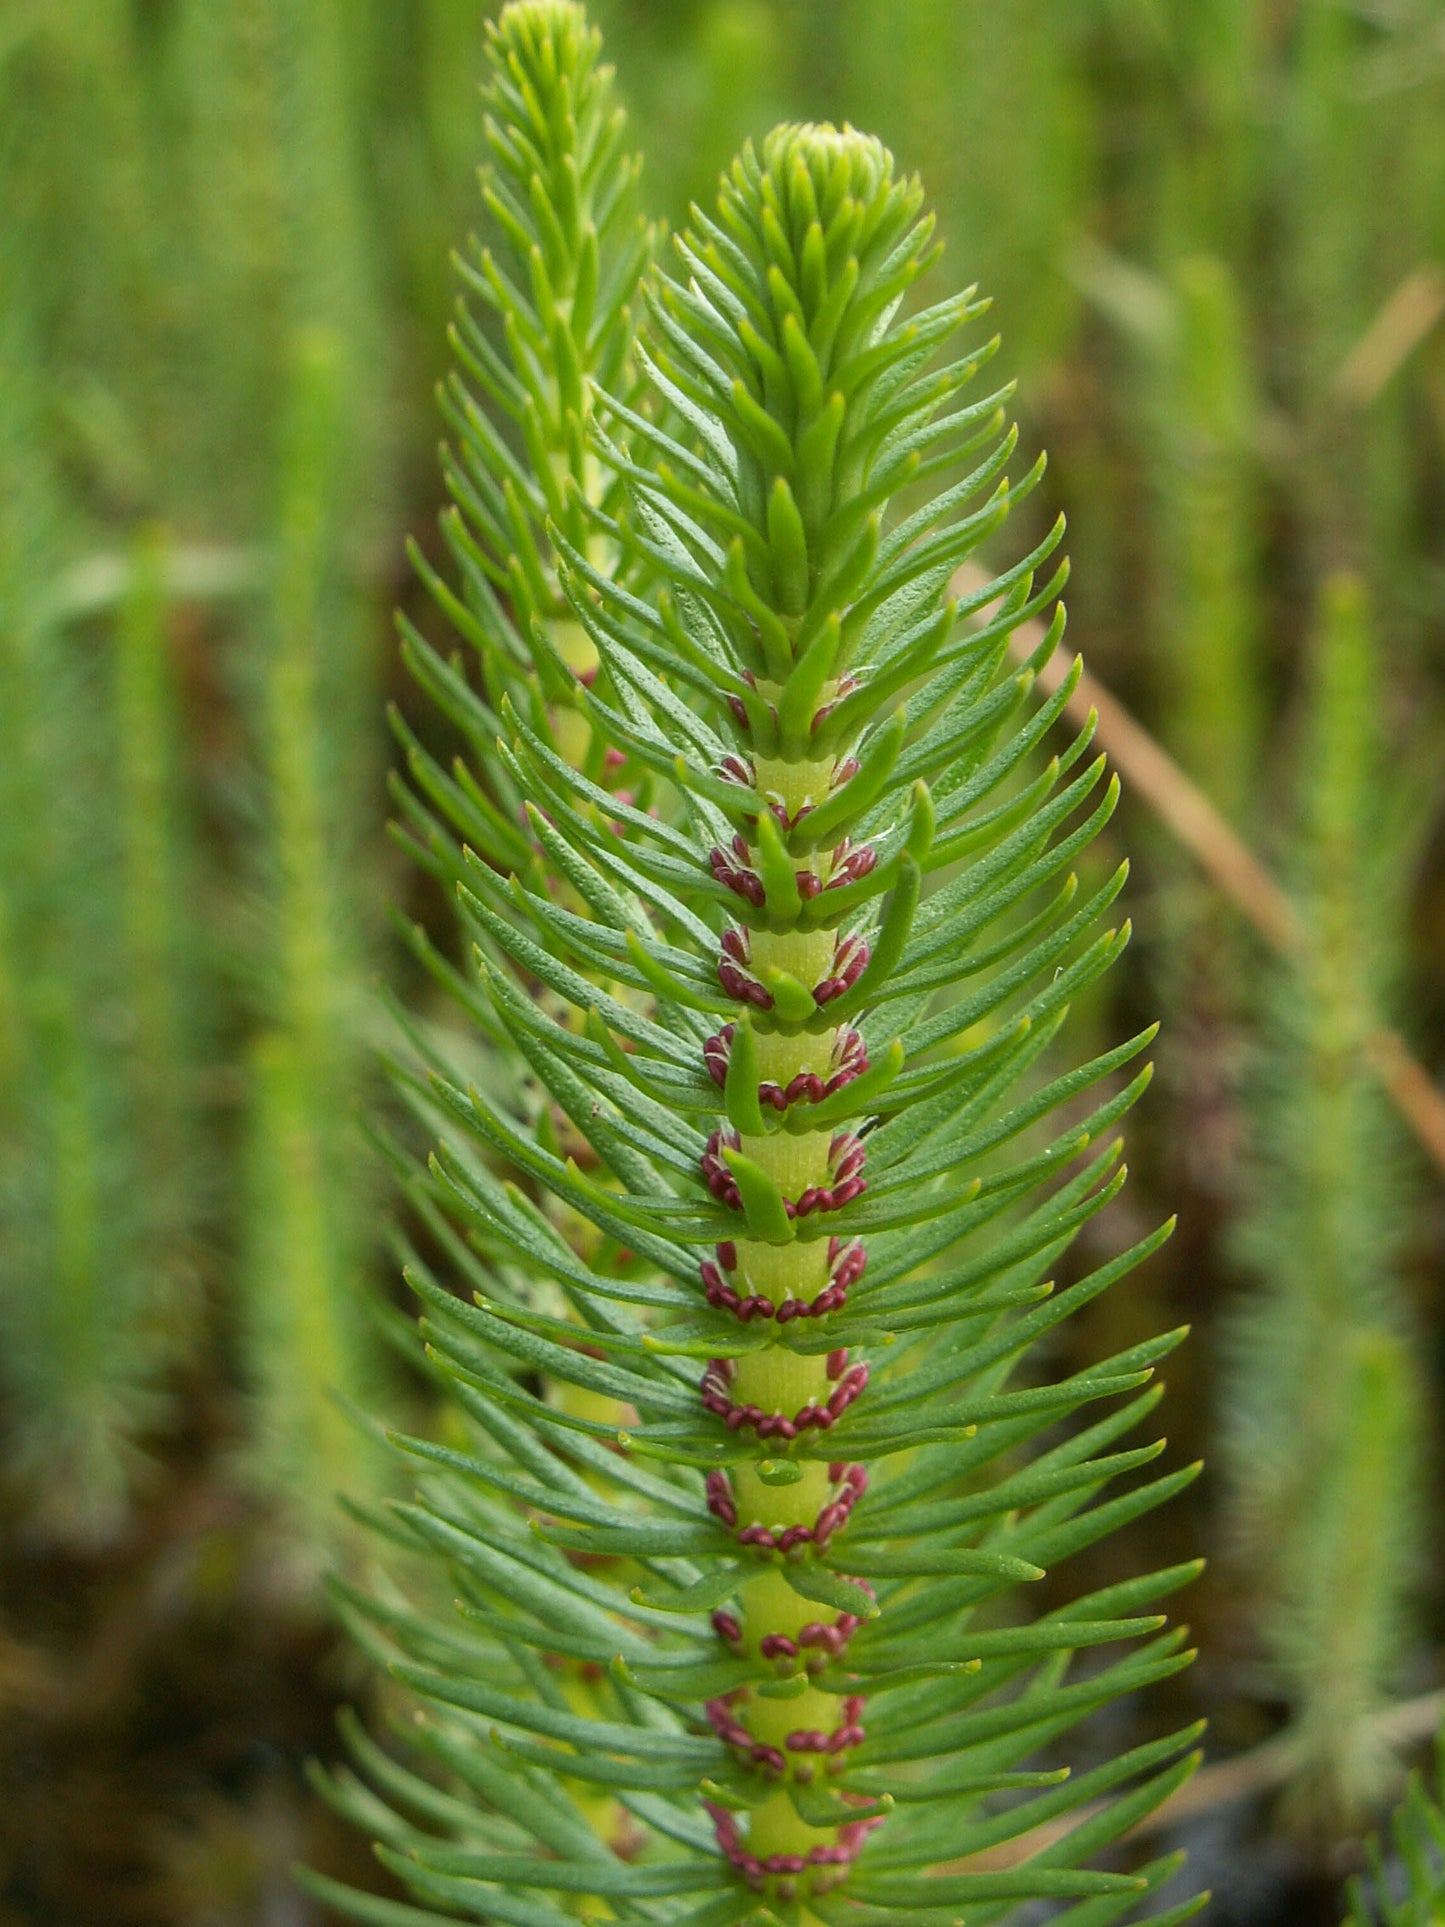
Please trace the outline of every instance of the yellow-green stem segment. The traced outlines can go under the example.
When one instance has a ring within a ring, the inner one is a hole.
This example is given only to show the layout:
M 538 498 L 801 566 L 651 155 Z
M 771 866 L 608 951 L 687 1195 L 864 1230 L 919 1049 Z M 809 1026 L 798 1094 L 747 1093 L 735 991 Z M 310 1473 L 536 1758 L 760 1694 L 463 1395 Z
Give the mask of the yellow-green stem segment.
M 831 1388 L 826 1353 L 804 1355 L 776 1342 L 737 1360 L 731 1393 L 738 1403 L 789 1416 L 809 1405 L 826 1405 Z M 825 1235 L 781 1244 L 738 1238 L 738 1289 L 780 1304 L 791 1298 L 811 1303 L 829 1281 L 828 1239 Z M 814 1522 L 834 1495 L 826 1460 L 807 1458 L 793 1484 L 766 1483 L 752 1463 L 734 1467 L 733 1486 L 739 1528 L 759 1524 L 775 1530 Z M 795 1199 L 810 1187 L 827 1185 L 834 1132 L 777 1130 L 741 1137 L 740 1149 L 772 1178 L 785 1198 Z M 790 1698 L 750 1693 L 737 1715 L 757 1742 L 783 1750 L 787 1736 L 798 1729 L 835 1730 L 843 1713 L 841 1698 L 806 1684 Z M 805 1625 L 827 1616 L 826 1610 L 797 1594 L 777 1569 L 765 1569 L 743 1589 L 741 1623 L 744 1648 L 753 1652 L 769 1632 L 796 1641 Z M 823 929 L 751 933 L 751 965 L 763 983 L 774 969 L 809 987 L 831 973 L 836 933 Z M 759 1080 L 785 1089 L 800 1072 L 829 1075 L 839 1031 L 790 1035 L 766 1027 L 766 1018 L 754 1030 Z M 836 1829 L 811 1828 L 799 1816 L 783 1784 L 748 1816 L 748 1850 L 759 1856 L 803 1854 L 836 1836 Z M 775 796 L 790 814 L 827 796 L 834 770 L 833 759 L 812 763 L 758 760 L 755 779 L 761 796 Z M 796 863 L 826 880 L 832 865 L 832 851 L 820 850 Z

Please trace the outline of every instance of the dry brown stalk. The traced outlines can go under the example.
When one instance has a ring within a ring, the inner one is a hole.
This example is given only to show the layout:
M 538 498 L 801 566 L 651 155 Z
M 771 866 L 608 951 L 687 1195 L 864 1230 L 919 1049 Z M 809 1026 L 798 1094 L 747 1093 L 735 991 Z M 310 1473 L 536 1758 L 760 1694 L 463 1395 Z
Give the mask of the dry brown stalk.
M 1096 739 L 1126 783 L 1190 851 L 1210 879 L 1275 951 L 1286 956 L 1298 952 L 1304 929 L 1287 894 L 1203 792 L 1131 714 L 1094 676 L 1084 669 L 1065 709 L 1076 727 L 1096 717 Z M 1445 1097 L 1394 1029 L 1379 1024 L 1366 1037 L 1366 1056 L 1402 1118 L 1439 1169 L 1445 1174 Z M 1033 621 L 1015 630 L 1010 646 L 1016 660 L 1027 660 L 1042 639 L 1042 628 Z M 1057 689 L 1073 665 L 1069 657 L 1056 654 L 1039 674 L 1039 689 L 1047 695 Z M 959 593 L 976 592 L 987 580 L 982 571 L 966 564 L 953 581 Z
M 1383 305 L 1337 371 L 1334 383 L 1336 397 L 1342 402 L 1360 408 L 1368 405 L 1445 315 L 1445 269 L 1430 262 L 1408 274 Z

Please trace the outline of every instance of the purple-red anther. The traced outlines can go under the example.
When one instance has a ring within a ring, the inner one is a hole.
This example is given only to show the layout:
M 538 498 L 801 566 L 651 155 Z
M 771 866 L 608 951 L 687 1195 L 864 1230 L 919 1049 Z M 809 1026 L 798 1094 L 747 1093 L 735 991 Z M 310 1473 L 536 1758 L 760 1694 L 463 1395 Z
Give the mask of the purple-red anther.
M 861 880 L 874 870 L 877 859 L 874 847 L 866 844 L 854 850 L 845 836 L 835 850 L 827 888 L 831 890 Z
M 862 1696 L 849 1696 L 842 1701 L 842 1718 L 838 1727 L 828 1735 L 817 1729 L 799 1729 L 787 1735 L 784 1744 L 788 1751 L 825 1754 L 835 1754 L 862 1742 L 866 1732 L 860 1723 L 864 1702 Z
M 828 1150 L 832 1181 L 827 1186 L 808 1186 L 794 1202 L 784 1201 L 789 1217 L 803 1217 L 813 1212 L 838 1209 L 865 1191 L 866 1181 L 861 1174 L 866 1162 L 866 1152 L 861 1140 L 850 1133 L 840 1133 L 832 1139 Z
M 846 988 L 850 988 L 862 973 L 871 955 L 868 944 L 857 932 L 841 937 L 835 948 L 834 968 Z
M 727 697 L 728 704 L 739 724 L 745 729 L 750 729 L 751 725 L 748 708 L 741 698 L 730 692 Z M 742 672 L 743 680 L 752 688 L 756 688 L 756 677 L 749 669 Z M 768 705 L 775 718 L 776 712 L 774 706 Z
M 775 1854 L 763 1857 L 748 1852 L 735 1816 L 716 1804 L 704 1801 L 705 1808 L 713 1822 L 719 1848 L 731 1865 L 755 1890 L 762 1891 L 769 1880 L 777 1880 L 778 1898 L 796 1898 L 796 1878 L 814 1868 L 820 1871 L 847 1868 L 856 1859 L 869 1834 L 881 1822 L 881 1816 L 845 1823 L 839 1830 L 836 1842 L 817 1845 L 804 1854 Z M 835 1881 L 825 1876 L 814 1881 L 813 1892 L 826 1892 Z
M 711 1194 L 720 1202 L 734 1209 L 741 1208 L 741 1198 L 735 1178 L 721 1156 L 723 1147 L 738 1149 L 739 1140 L 735 1132 L 718 1130 L 709 1137 L 700 1161 L 703 1178 Z
M 835 1181 L 840 1183 L 849 1180 L 863 1169 L 866 1159 L 866 1153 L 862 1141 L 853 1133 L 837 1133 L 831 1141 L 829 1149 L 829 1157 Z
M 710 1359 L 701 1379 L 699 1389 L 704 1407 L 725 1416 L 732 1403 L 727 1394 L 727 1388 L 736 1371 L 732 1359 Z
M 823 1507 L 813 1525 L 798 1524 L 780 1530 L 760 1523 L 750 1524 L 737 1532 L 738 1543 L 785 1553 L 812 1541 L 822 1546 L 844 1524 L 867 1487 L 867 1475 L 862 1465 L 833 1462 L 829 1467 L 831 1481 L 841 1486 L 836 1498 Z M 731 1483 L 725 1471 L 717 1470 L 708 1473 L 705 1486 L 708 1509 L 730 1526 L 735 1525 L 736 1509 Z M 867 1367 L 852 1368 L 863 1376 L 844 1402 L 851 1402 L 866 1382 Z M 840 1392 L 846 1384 L 851 1372 L 839 1386 Z
M 732 1694 L 705 1702 L 705 1714 L 717 1737 L 726 1744 L 736 1747 L 752 1763 L 780 1773 L 786 1769 L 786 1757 L 780 1749 L 754 1740 L 748 1730 L 731 1713 Z
M 815 733 L 831 714 L 837 703 L 846 694 L 858 687 L 856 678 L 846 674 L 840 681 L 837 687 L 837 693 L 833 701 L 821 706 L 815 713 L 811 721 L 810 730 Z
M 759 1645 L 759 1650 L 762 1657 L 770 1659 L 797 1657 L 800 1649 L 797 1643 L 785 1634 L 773 1633 L 764 1636 Z
M 743 1637 L 742 1627 L 736 1617 L 724 1611 L 718 1610 L 711 1615 L 711 1624 L 719 1636 L 731 1645 L 740 1645 Z
M 814 1543 L 821 1547 L 826 1545 L 831 1536 L 842 1524 L 846 1516 L 842 1508 L 836 1501 L 823 1507 L 819 1513 L 813 1529 Z
M 739 724 L 745 729 L 750 729 L 751 725 L 747 707 L 741 698 L 735 694 L 729 693 L 727 697 L 728 704 Z M 744 670 L 742 679 L 751 687 L 756 687 L 756 679 L 752 672 Z
M 862 1033 L 849 1025 L 839 1030 L 834 1046 L 833 1059 L 835 1067 L 828 1094 L 853 1080 L 869 1068 L 869 1059 Z
M 806 801 L 800 804 L 796 812 L 789 812 L 781 798 L 771 794 L 766 797 L 767 807 L 784 833 L 788 833 L 810 813 L 814 807 L 812 803 Z
M 835 766 L 829 789 L 836 790 L 860 772 L 861 764 L 855 756 L 849 756 Z
M 751 959 L 750 943 L 746 932 L 731 926 L 720 938 L 722 954 L 717 965 L 717 974 L 721 986 L 730 996 L 764 1010 L 772 1009 L 773 996 L 748 971 Z
M 766 1414 L 755 1404 L 736 1404 L 727 1391 L 736 1370 L 731 1360 L 710 1359 L 700 1381 L 699 1390 L 703 1407 L 724 1420 L 730 1432 L 753 1426 L 761 1439 L 778 1438 L 790 1441 L 809 1428 L 827 1430 L 858 1397 L 868 1382 L 869 1368 L 865 1362 L 847 1369 L 847 1350 L 831 1352 L 828 1359 L 829 1377 L 838 1381 L 826 1405 L 806 1404 L 791 1418 L 779 1413 Z M 826 1530 L 836 1529 L 836 1522 Z
M 840 1133 L 831 1141 L 829 1153 L 834 1180 L 826 1186 L 807 1186 L 796 1200 L 783 1199 L 784 1209 L 789 1218 L 804 1217 L 816 1211 L 837 1210 L 865 1192 L 867 1183 L 861 1174 L 867 1155 L 861 1140 L 849 1133 Z M 719 1129 L 710 1135 L 699 1163 L 706 1186 L 717 1201 L 737 1211 L 743 1207 L 737 1182 L 722 1155 L 724 1149 L 737 1149 L 741 1140 L 735 1131 Z
M 719 774 L 723 780 L 751 789 L 754 784 L 754 772 L 751 765 L 738 756 L 730 754 L 724 758 L 719 767 Z
M 735 1244 L 727 1240 L 716 1245 L 718 1263 L 706 1259 L 700 1263 L 700 1276 L 707 1302 L 715 1308 L 729 1310 L 746 1323 L 755 1316 L 776 1317 L 783 1324 L 797 1318 L 822 1316 L 846 1306 L 848 1288 L 862 1276 L 866 1266 L 866 1252 L 857 1240 L 845 1244 L 835 1236 L 829 1239 L 830 1283 L 810 1302 L 792 1298 L 777 1306 L 761 1295 L 742 1296 L 726 1279 L 722 1272 L 736 1273 L 737 1257 Z
M 727 994 L 741 1002 L 747 1002 L 764 1011 L 773 1007 L 773 996 L 757 980 L 748 976 L 725 958 L 721 958 L 717 967 L 717 974 L 720 985 Z
M 824 1507 L 819 1514 L 813 1529 L 815 1543 L 821 1547 L 846 1523 L 856 1502 L 866 1489 L 866 1474 L 861 1466 L 851 1465 L 845 1468 L 842 1488 L 837 1499 Z
M 845 1371 L 828 1399 L 828 1409 L 835 1420 L 858 1398 L 866 1387 L 869 1375 L 869 1365 L 865 1362 L 859 1362 Z
M 720 1032 L 706 1039 L 703 1049 L 705 1067 L 719 1089 L 725 1086 L 735 1026 L 728 1023 Z
M 706 1504 L 709 1511 L 730 1529 L 736 1528 L 737 1512 L 730 1481 L 724 1471 L 715 1469 L 707 1474 L 705 1485 Z
M 829 1736 L 818 1729 L 797 1729 L 786 1735 L 785 1746 L 789 1752 L 816 1753 L 822 1754 L 829 1751 Z
M 835 947 L 832 973 L 812 988 L 815 1004 L 825 1005 L 843 995 L 860 977 L 868 962 L 870 954 L 869 946 L 859 933 L 852 933 L 839 939 Z
M 855 1240 L 842 1249 L 838 1239 L 834 1238 L 830 1242 L 829 1254 L 833 1287 L 841 1288 L 844 1293 L 863 1276 L 867 1264 L 867 1252 L 860 1242 Z
M 757 1093 L 760 1104 L 783 1113 L 792 1103 L 821 1101 L 844 1087 L 869 1068 L 867 1050 L 860 1033 L 847 1026 L 840 1028 L 833 1050 L 833 1067 L 826 1079 L 814 1071 L 800 1071 L 783 1087 L 771 1080 L 761 1081 Z M 716 1086 L 724 1089 L 736 1026 L 729 1024 L 706 1040 L 703 1049 L 705 1067 Z
M 800 1629 L 798 1640 L 801 1647 L 819 1649 L 832 1659 L 840 1656 L 862 1622 L 855 1614 L 843 1613 L 831 1625 L 820 1622 L 809 1622 Z
M 822 1303 L 825 1293 L 820 1293 L 816 1299 L 810 1302 L 796 1297 L 784 1300 L 777 1308 L 777 1319 L 780 1324 L 791 1322 L 797 1318 L 818 1315 L 830 1308 Z
M 785 1201 L 789 1217 L 802 1217 L 814 1211 L 839 1209 L 866 1191 L 866 1180 L 861 1176 L 866 1160 L 866 1151 L 862 1141 L 851 1133 L 840 1133 L 833 1138 L 828 1151 L 833 1181 L 827 1186 L 806 1188 L 792 1205 Z
M 738 1314 L 742 1299 L 736 1290 L 725 1282 L 718 1267 L 710 1261 L 703 1261 L 700 1265 L 700 1275 L 706 1301 L 716 1309 L 725 1309 Z
M 709 863 L 714 879 L 760 909 L 766 902 L 766 893 L 761 877 L 747 865 L 748 852 L 746 844 L 741 837 L 734 837 L 734 847 L 742 859 L 742 866 L 734 865 L 720 848 L 714 847 L 709 854 Z

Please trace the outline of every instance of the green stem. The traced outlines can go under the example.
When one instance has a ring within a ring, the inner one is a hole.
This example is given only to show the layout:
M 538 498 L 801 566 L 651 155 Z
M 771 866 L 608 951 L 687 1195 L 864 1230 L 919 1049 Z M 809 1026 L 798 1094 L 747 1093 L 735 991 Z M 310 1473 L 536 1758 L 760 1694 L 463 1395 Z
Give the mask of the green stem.
M 827 1355 L 795 1352 L 774 1330 L 774 1343 L 735 1362 L 731 1394 L 738 1403 L 785 1417 L 827 1403 L 832 1387 Z M 757 1743 L 783 1752 L 787 1779 L 814 1771 L 785 1744 L 795 1731 L 834 1733 L 845 1716 L 840 1698 L 809 1684 L 804 1651 L 792 1663 L 792 1696 L 749 1693 L 737 1715 Z M 835 1496 L 825 1459 L 795 1460 L 800 1476 L 791 1483 L 765 1481 L 760 1463 L 735 1466 L 732 1482 L 739 1529 L 760 1525 L 779 1533 L 793 1526 L 813 1526 Z M 792 1299 L 812 1303 L 830 1280 L 829 1239 L 817 1236 L 777 1245 L 757 1239 L 737 1239 L 738 1289 L 781 1305 Z M 739 1149 L 771 1178 L 785 1200 L 830 1183 L 833 1132 L 779 1129 L 740 1135 Z M 822 1616 L 820 1608 L 797 1593 L 779 1570 L 765 1570 L 743 1589 L 741 1624 L 743 1646 L 754 1651 L 767 1634 L 783 1636 L 797 1646 L 802 1629 Z M 807 988 L 832 973 L 835 937 L 831 929 L 752 932 L 751 965 L 766 984 L 770 972 L 779 970 Z M 758 1080 L 785 1090 L 799 1074 L 829 1075 L 839 1032 L 787 1035 L 762 1021 L 753 1030 Z M 784 1783 L 751 1812 L 747 1829 L 747 1851 L 761 1858 L 805 1856 L 821 1843 L 837 1843 L 839 1829 L 812 1827 L 800 1817 Z M 831 758 L 825 763 L 759 761 L 754 774 L 760 793 L 777 797 L 790 815 L 827 795 L 833 771 Z M 810 868 L 826 881 L 836 853 L 821 848 L 793 868 Z M 760 1441 L 759 1462 L 769 1442 Z

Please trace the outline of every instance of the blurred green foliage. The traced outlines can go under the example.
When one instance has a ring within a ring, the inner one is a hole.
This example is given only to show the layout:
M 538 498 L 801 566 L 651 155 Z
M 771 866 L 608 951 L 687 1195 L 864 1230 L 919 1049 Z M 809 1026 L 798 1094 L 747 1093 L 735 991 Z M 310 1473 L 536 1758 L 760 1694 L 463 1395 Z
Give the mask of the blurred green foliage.
M 329 1398 L 387 1376 L 359 1295 L 389 1290 L 376 1239 L 382 1190 L 349 1119 L 369 1087 L 368 971 L 401 968 L 379 946 L 380 907 L 399 885 L 382 836 L 380 692 L 393 676 L 386 609 L 408 589 L 401 537 L 433 524 L 433 380 L 444 362 L 452 248 L 475 222 L 482 0 L 11 0 L 0 12 L 0 1356 L 10 1565 L 59 1540 L 132 1554 L 166 1497 L 200 1479 L 242 1492 L 312 1572 L 331 1533 L 330 1487 L 366 1487 L 365 1450 Z M 1025 398 L 1025 441 L 1051 450 L 1050 504 L 1071 514 L 1073 642 L 1322 921 L 1317 976 L 1274 970 L 1173 844 L 1126 811 L 1124 840 L 1147 855 L 1134 891 L 1145 942 L 1115 996 L 1171 1019 L 1141 1158 L 1144 1200 L 1184 1197 L 1183 1234 L 1157 1269 L 1137 1329 L 1179 1310 L 1202 1327 L 1185 1364 L 1190 1448 L 1253 1437 L 1249 1390 L 1221 1356 L 1220 1309 L 1330 1355 L 1341 1488 L 1308 1478 L 1303 1428 L 1279 1446 L 1298 1527 L 1203 1604 L 1204 1639 L 1237 1661 L 1214 1685 L 1219 1741 L 1233 1745 L 1310 1706 L 1359 1711 L 1437 1676 L 1443 1622 L 1424 1482 L 1440 1406 L 1441 1174 L 1421 1174 L 1359 1062 L 1358 1038 L 1386 1009 L 1438 1082 L 1445 1051 L 1445 849 L 1438 830 L 1445 647 L 1445 47 L 1436 0 L 597 0 L 650 161 L 643 193 L 674 225 L 743 137 L 790 113 L 866 123 L 926 174 L 957 275 L 987 288 Z M 1364 1585 L 1350 1646 L 1333 1611 L 1273 1643 L 1264 1612 L 1292 1559 L 1318 1615 L 1333 1543 L 1373 1576 L 1400 1532 L 1418 1578 L 1413 1614 Z M 1352 595 L 1372 666 L 1343 697 L 1320 676 Z M 1330 782 L 1326 709 L 1370 727 L 1372 765 Z M 1320 894 L 1309 867 L 1345 794 L 1371 809 Z M 413 890 L 405 911 L 438 928 L 435 901 Z
M 1349 1912 L 1344 1927 L 1425 1927 L 1436 1927 L 1445 1914 L 1445 1793 L 1445 1741 L 1437 1745 L 1436 1779 L 1432 1790 L 1419 1775 L 1412 1774 L 1404 1797 L 1393 1815 L 1387 1837 L 1369 1842 L 1369 1880 L 1352 1880 L 1349 1889 Z
M 357 1117 L 367 1092 L 364 954 L 368 932 L 367 843 L 381 773 L 372 750 L 371 718 L 379 702 L 368 628 L 344 559 L 356 440 L 348 409 L 348 364 L 341 335 L 317 327 L 299 337 L 289 373 L 274 521 L 272 577 L 251 700 L 262 754 L 267 807 L 261 837 L 262 1033 L 250 1042 L 251 1110 L 239 1315 L 251 1401 L 244 1454 L 249 1475 L 299 1549 L 325 1550 L 339 1527 L 338 1492 L 374 1489 L 379 1474 L 368 1462 L 369 1435 L 344 1408 L 386 1409 L 364 1279 L 378 1229 Z
M 1236 1559 L 1256 1594 L 1263 1652 L 1299 1723 L 1298 1798 L 1315 1821 L 1357 1823 L 1390 1785 L 1388 1749 L 1369 1724 L 1401 1682 L 1421 1574 L 1425 1421 L 1417 1329 L 1399 1278 L 1410 1221 L 1411 1188 L 1402 1127 L 1367 1060 L 1369 1030 L 1393 1007 L 1402 948 L 1401 825 L 1395 788 L 1384 779 L 1380 671 L 1369 610 L 1358 578 L 1341 575 L 1324 583 L 1307 669 L 1309 700 L 1299 745 L 1290 882 L 1302 927 L 1298 955 L 1270 972 L 1253 1084 L 1249 1140 L 1236 1242 L 1249 1285 L 1232 1318 L 1222 1454 L 1232 1475 Z

